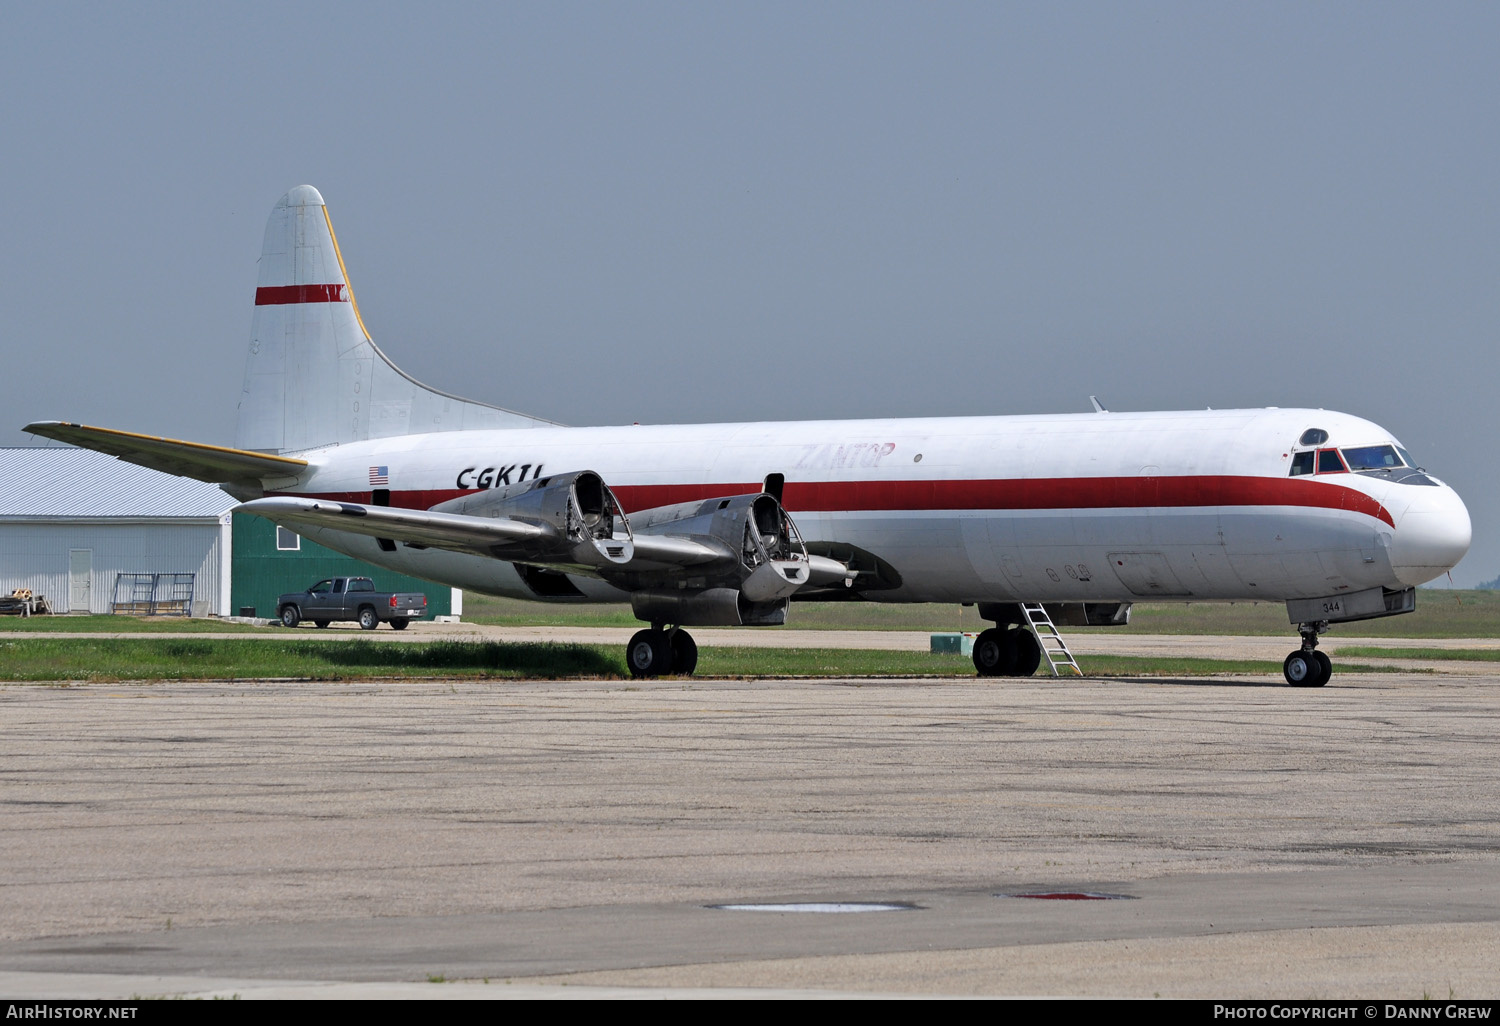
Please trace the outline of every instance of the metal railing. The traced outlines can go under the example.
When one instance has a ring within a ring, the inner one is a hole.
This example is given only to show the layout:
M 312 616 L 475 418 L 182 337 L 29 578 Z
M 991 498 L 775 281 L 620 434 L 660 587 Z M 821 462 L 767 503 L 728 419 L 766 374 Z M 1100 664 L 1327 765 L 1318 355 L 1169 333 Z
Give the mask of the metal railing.
M 117 573 L 110 613 L 143 616 L 190 616 L 192 612 L 195 573 L 126 573 Z

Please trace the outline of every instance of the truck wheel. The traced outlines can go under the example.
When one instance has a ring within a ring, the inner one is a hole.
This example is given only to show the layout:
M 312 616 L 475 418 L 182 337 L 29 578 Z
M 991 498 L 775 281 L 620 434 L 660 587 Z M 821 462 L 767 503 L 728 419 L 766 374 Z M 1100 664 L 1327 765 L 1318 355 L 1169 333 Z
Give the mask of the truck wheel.
M 391 627 L 396 630 L 403 630 L 408 626 L 409 620 L 406 618 L 392 618 L 389 622 Z
M 379 624 L 379 618 L 375 611 L 372 607 L 366 606 L 360 609 L 358 615 L 359 626 L 365 630 L 373 630 L 377 628 Z
M 280 614 L 280 621 L 283 626 L 287 628 L 296 628 L 300 621 L 300 616 L 297 607 L 291 604 L 281 607 Z
M 322 629 L 328 627 L 331 621 L 319 619 L 314 621 L 315 627 Z

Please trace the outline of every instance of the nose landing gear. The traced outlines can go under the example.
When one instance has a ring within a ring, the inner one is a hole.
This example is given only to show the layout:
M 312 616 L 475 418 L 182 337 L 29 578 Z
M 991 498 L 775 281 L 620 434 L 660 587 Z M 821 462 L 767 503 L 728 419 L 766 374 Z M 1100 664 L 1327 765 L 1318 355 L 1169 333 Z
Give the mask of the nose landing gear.
M 1284 676 L 1290 686 L 1297 687 L 1321 687 L 1327 684 L 1332 674 L 1331 660 L 1326 653 L 1317 650 L 1318 635 L 1328 628 L 1328 620 L 1299 624 L 1299 630 L 1303 641 L 1302 647 L 1287 656 L 1283 665 Z

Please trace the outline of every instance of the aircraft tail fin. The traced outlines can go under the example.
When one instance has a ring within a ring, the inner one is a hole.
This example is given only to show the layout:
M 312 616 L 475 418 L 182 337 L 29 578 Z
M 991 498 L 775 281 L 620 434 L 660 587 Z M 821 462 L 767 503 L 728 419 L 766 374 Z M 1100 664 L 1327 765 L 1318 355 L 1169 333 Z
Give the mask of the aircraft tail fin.
M 273 209 L 265 233 L 245 377 L 239 405 L 235 447 L 242 450 L 282 453 L 369 439 L 436 431 L 544 426 L 550 422 L 444 393 L 421 384 L 397 368 L 371 340 L 359 313 L 323 198 L 314 187 L 303 185 L 288 192 Z

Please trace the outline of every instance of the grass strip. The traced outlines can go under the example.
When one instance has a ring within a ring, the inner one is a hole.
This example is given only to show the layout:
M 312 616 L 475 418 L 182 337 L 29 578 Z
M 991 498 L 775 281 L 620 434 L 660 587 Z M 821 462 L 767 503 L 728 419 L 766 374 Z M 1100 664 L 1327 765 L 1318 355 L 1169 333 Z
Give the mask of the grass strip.
M 0 677 L 13 681 L 214 680 L 252 678 L 285 678 L 327 680 L 444 676 L 545 679 L 618 676 L 624 669 L 621 655 L 598 646 L 539 643 L 449 642 L 398 644 L 363 641 L 114 638 L 58 639 L 34 637 L 0 639 Z
M 265 628 L 214 618 L 166 617 L 140 617 L 125 615 L 58 615 L 25 617 L 13 616 L 0 616 L 0 634 L 12 633 L 21 634 L 58 632 L 67 633 L 232 633 L 261 631 Z
M 1338 649 L 1338 656 L 1352 655 L 1356 656 L 1431 661 L 1500 661 L 1500 649 L 1456 649 L 1359 646 L 1345 646 Z
M 107 639 L 11 638 L 0 640 L 0 678 L 12 682 L 92 682 L 259 679 L 351 680 L 401 678 L 542 679 L 627 678 L 619 646 L 569 644 L 450 641 L 392 644 L 368 641 L 111 638 Z M 960 655 L 838 649 L 706 648 L 701 648 L 697 675 L 707 677 L 975 677 L 971 661 Z M 1090 656 L 1081 660 L 1087 677 L 1197 677 L 1221 674 L 1245 674 L 1280 679 L 1281 664 L 1272 662 L 1137 656 Z M 1339 664 L 1337 672 L 1408 672 L 1389 668 Z

